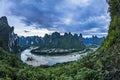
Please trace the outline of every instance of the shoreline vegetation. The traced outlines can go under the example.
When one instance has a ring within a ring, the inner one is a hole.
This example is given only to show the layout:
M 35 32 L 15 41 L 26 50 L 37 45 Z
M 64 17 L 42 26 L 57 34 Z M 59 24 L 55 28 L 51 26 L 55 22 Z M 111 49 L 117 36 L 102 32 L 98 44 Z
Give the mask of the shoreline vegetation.
M 108 35 L 106 39 L 103 43 L 100 48 L 96 51 L 84 57 L 80 60 L 64 64 L 58 64 L 54 66 L 46 68 L 40 67 L 35 67 L 25 64 L 18 58 L 13 54 L 8 53 L 8 52 L 1 48 L 0 49 L 0 80 L 119 80 L 120 78 L 120 0 L 107 0 L 107 1 L 109 5 L 109 10 L 111 18 L 111 20 L 109 28 Z
M 80 50 L 82 49 L 67 49 L 55 48 L 47 49 L 43 48 L 45 49 L 35 48 L 30 51 L 32 54 L 41 55 L 47 55 L 52 56 L 57 55 L 55 56 L 59 55 L 57 56 L 63 55 L 76 54 L 81 54 L 87 52 L 91 53 L 95 51 L 96 49 L 97 51 L 98 46 L 90 46 L 86 47 L 87 48 Z
M 69 62 L 78 60 L 82 58 L 82 57 L 87 55 L 88 54 L 92 53 L 98 48 L 94 48 L 86 49 L 81 51 L 68 53 L 66 54 L 59 54 L 59 53 L 54 55 L 50 54 L 49 55 L 45 54 L 39 55 L 41 54 L 37 54 L 31 53 L 32 48 L 33 49 L 37 49 L 34 47 L 32 47 L 27 49 L 21 53 L 21 59 L 23 62 L 28 64 L 29 65 L 37 66 L 46 65 L 51 65 L 49 66 L 53 65 L 52 66 L 58 63 L 61 64 L 65 62 Z M 51 49 L 46 50 L 48 51 Z
M 31 50 L 32 55 L 33 54 L 42 55 L 52 55 L 50 56 L 55 55 L 65 55 L 77 52 L 79 53 L 81 53 L 79 52 L 83 50 L 73 49 L 44 49 L 40 50 L 35 49 Z

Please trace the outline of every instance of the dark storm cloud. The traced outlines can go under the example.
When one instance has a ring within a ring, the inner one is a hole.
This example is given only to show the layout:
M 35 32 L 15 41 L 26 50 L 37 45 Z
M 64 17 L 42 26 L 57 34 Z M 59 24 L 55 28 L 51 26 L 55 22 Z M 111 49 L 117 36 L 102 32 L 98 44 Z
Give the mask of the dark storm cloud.
M 14 15 L 23 17 L 25 18 L 21 21 L 23 21 L 28 25 L 37 24 L 38 26 L 42 25 L 43 28 L 43 26 L 46 27 L 52 27 L 51 24 L 53 22 L 53 18 L 51 18 L 55 15 L 54 8 L 55 2 L 57 2 L 57 0 L 53 0 L 53 2 L 52 2 L 49 0 L 44 1 L 46 0 L 41 1 L 43 0 L 33 0 L 35 1 L 31 0 L 32 1 L 26 0 L 18 0 L 16 1 L 14 0 L 15 5 L 14 6 L 11 10 L 11 13 Z
M 25 33 L 29 33 L 31 31 L 24 30 Z
M 50 30 L 55 29 L 53 30 L 68 32 L 79 32 L 83 33 L 87 30 L 94 30 L 94 28 L 98 28 L 99 31 L 96 32 L 103 32 L 103 33 L 107 32 L 107 28 L 106 28 L 109 24 L 110 19 L 107 13 L 107 9 L 108 7 L 105 0 L 11 0 L 14 6 L 11 8 L 10 9 L 11 15 L 22 17 L 23 17 L 22 21 L 27 25 L 33 25 L 33 24 L 37 26 L 37 28 L 46 28 Z M 85 33 L 88 34 L 91 32 L 89 31 Z

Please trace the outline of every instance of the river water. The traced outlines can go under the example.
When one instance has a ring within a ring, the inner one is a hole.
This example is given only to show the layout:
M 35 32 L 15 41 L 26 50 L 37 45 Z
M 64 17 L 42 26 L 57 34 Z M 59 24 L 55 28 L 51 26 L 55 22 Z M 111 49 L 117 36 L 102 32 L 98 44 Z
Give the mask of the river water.
M 61 63 L 73 61 L 80 59 L 82 55 L 83 56 L 87 54 L 88 53 L 80 54 L 72 54 L 68 55 L 56 56 L 52 56 L 38 55 L 32 54 L 30 51 L 34 48 L 30 48 L 25 50 L 21 53 L 21 59 L 23 62 L 28 64 L 29 65 L 36 66 L 45 65 L 49 65 L 49 66 L 53 65 L 57 63 Z M 31 61 L 27 61 L 28 56 L 29 57 L 32 57 L 34 59 Z

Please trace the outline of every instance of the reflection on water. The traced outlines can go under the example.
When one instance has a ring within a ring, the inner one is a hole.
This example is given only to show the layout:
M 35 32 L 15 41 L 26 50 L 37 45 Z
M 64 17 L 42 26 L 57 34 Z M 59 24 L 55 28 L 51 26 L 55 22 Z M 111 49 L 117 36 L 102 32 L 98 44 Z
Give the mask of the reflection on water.
M 78 60 L 81 56 L 82 55 L 86 55 L 86 53 L 82 54 L 73 54 L 61 56 L 52 56 L 38 55 L 31 54 L 31 52 L 29 52 L 33 49 L 31 48 L 29 49 L 24 50 L 21 54 L 21 60 L 29 65 L 37 66 L 44 65 L 53 65 L 57 63 L 60 63 L 73 61 Z M 34 59 L 31 61 L 27 61 L 28 56 L 29 57 L 32 57 Z

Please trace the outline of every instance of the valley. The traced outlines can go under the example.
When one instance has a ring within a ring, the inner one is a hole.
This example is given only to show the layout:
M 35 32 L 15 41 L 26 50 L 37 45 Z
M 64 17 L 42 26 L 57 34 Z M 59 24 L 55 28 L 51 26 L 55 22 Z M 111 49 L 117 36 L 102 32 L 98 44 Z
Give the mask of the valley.
M 120 0 L 77 0 L 75 3 L 75 0 L 36 0 L 31 1 L 25 0 L 0 0 L 0 5 L 2 4 L 0 11 L 0 16 L 2 11 L 5 11 L 11 14 L 4 16 L 0 18 L 0 80 L 120 80 Z M 24 36 L 20 36 L 14 33 L 14 27 L 8 24 L 8 19 L 12 25 L 12 23 L 16 24 L 17 29 L 19 34 L 24 34 Z M 34 36 L 29 36 L 25 37 L 25 35 L 28 35 L 29 33 Z M 36 36 L 39 35 L 43 35 L 44 33 L 44 37 Z M 83 35 L 89 36 L 84 38 Z M 24 27 L 23 31 L 19 31 Z M 35 37 L 35 33 L 37 30 L 37 34 Z M 29 29 L 32 25 L 33 28 Z M 107 26 L 109 25 L 109 31 Z M 38 32 L 42 30 L 42 33 Z M 7 6 L 5 5 L 7 1 Z M 91 35 L 93 37 L 88 37 Z M 105 33 L 108 31 L 108 34 Z M 25 25 L 27 26 L 25 29 Z M 109 20 L 108 15 L 110 18 Z M 103 36 L 108 35 L 105 37 Z M 103 37 L 96 37 L 101 36 Z M 18 21 L 21 20 L 21 22 Z M 60 32 L 63 31 L 63 33 Z
M 87 51 L 87 50 L 80 51 L 74 52 L 68 53 L 70 54 L 66 54 L 52 55 L 47 55 L 43 54 L 39 55 L 31 53 L 32 48 L 33 49 L 37 49 L 33 47 L 31 47 L 25 50 L 21 53 L 21 59 L 23 62 L 29 64 L 27 65 L 38 66 L 42 65 L 51 66 L 58 63 L 63 63 L 67 62 L 76 61 L 80 59 L 88 54 L 89 54 L 95 51 L 97 48 L 92 48 Z

